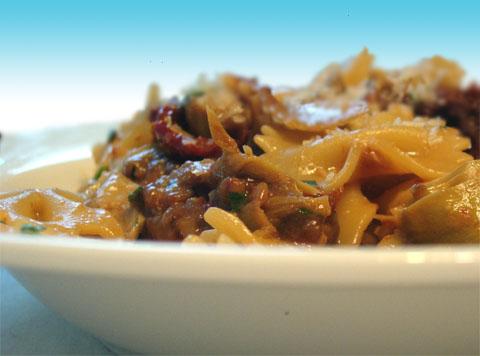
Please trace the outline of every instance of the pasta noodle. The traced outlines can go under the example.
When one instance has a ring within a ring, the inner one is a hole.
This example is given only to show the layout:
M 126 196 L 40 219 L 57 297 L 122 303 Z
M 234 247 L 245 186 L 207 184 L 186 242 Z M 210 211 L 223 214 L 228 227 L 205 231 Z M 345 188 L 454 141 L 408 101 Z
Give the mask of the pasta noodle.
M 343 167 L 339 170 L 337 174 L 333 174 L 327 175 L 325 179 L 320 186 L 323 192 L 328 193 L 341 188 L 343 186 L 350 180 L 354 173 L 360 161 L 362 153 L 364 149 L 359 141 L 354 141 L 350 148 Z
M 345 245 L 359 245 L 361 241 L 364 232 L 373 219 L 378 207 L 367 200 L 362 193 L 358 185 L 347 185 L 342 195 L 337 204 L 337 218 L 339 226 L 338 244 Z
M 115 218 L 108 212 L 102 209 L 89 208 L 81 203 L 81 198 L 71 193 L 56 189 L 50 189 L 45 191 L 35 190 L 0 194 L 0 218 L 4 223 L 27 233 L 42 231 L 53 234 L 62 234 L 82 236 L 98 236 L 104 238 L 120 238 L 123 234 L 123 230 Z
M 215 208 L 211 208 L 207 210 L 204 216 L 205 220 L 219 232 L 231 238 L 232 240 L 242 244 L 247 244 L 251 243 L 255 241 L 255 237 L 244 224 L 241 220 L 233 215 L 228 213 L 221 209 Z

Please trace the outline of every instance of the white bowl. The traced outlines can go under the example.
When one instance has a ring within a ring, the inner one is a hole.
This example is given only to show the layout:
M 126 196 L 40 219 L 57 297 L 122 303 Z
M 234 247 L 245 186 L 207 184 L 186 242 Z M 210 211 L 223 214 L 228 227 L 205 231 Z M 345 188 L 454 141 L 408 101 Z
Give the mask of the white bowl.
M 0 236 L 1 261 L 23 285 L 47 305 L 72 322 L 102 339 L 128 350 L 146 353 L 197 353 L 374 354 L 410 353 L 433 354 L 478 354 L 480 350 L 480 248 L 476 246 L 418 246 L 393 249 L 367 248 L 261 248 L 182 246 L 171 243 L 106 241 L 90 239 L 9 235 Z M 38 132 L 33 136 L 6 137 L 1 158 L 1 190 L 53 186 L 75 190 L 81 181 L 92 174 L 93 164 L 87 157 L 91 143 L 105 137 L 108 126 L 100 125 Z

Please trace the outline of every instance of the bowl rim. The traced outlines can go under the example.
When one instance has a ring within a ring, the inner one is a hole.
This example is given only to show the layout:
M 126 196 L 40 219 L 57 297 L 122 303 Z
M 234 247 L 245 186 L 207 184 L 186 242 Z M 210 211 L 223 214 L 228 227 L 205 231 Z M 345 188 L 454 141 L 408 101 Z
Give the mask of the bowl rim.
M 399 248 L 357 247 L 292 247 L 213 245 L 190 245 L 175 243 L 140 241 L 108 240 L 46 236 L 27 236 L 19 234 L 2 234 L 0 238 L 0 264 L 10 269 L 33 270 L 40 272 L 88 275 L 126 279 L 146 279 L 168 281 L 183 281 L 207 283 L 291 286 L 337 286 L 352 287 L 367 286 L 470 285 L 478 287 L 480 283 L 480 247 L 473 245 L 440 245 L 403 246 Z

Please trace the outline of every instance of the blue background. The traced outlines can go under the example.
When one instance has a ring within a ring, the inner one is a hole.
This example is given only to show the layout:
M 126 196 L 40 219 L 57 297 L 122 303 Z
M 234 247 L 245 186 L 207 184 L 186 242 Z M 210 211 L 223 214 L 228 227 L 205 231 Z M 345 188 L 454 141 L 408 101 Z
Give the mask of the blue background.
M 379 65 L 393 67 L 412 63 L 423 57 L 439 54 L 458 60 L 467 70 L 470 78 L 479 78 L 480 1 L 292 1 L 286 2 L 262 1 L 8 1 L 2 0 L 0 7 L 0 129 L 8 130 L 52 124 L 125 118 L 142 105 L 147 85 L 153 81 L 159 82 L 165 94 L 170 95 L 191 83 L 201 72 L 212 74 L 225 71 L 233 71 L 246 75 L 258 75 L 263 82 L 274 84 L 304 84 L 328 62 L 342 60 L 355 54 L 366 46 L 375 54 Z

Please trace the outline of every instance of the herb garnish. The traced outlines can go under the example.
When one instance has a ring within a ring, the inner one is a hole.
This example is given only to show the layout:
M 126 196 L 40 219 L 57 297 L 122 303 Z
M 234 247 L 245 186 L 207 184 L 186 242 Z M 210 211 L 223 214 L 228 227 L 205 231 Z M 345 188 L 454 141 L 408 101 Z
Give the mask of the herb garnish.
M 185 94 L 183 101 L 183 103 L 187 104 L 193 99 L 201 96 L 205 94 L 205 91 L 198 88 L 193 88 Z
M 108 167 L 104 165 L 102 166 L 100 166 L 94 176 L 94 179 L 97 180 L 100 178 L 103 172 L 108 170 Z
M 107 141 L 108 143 L 112 143 L 117 137 L 117 131 L 113 129 L 109 132 L 109 133 L 107 137 Z
M 317 187 L 317 182 L 313 180 L 304 180 L 303 182 L 306 184 L 311 185 L 309 186 Z
M 198 97 L 204 95 L 205 93 L 205 91 L 201 89 L 197 88 L 194 88 L 186 94 L 187 97 L 192 98 Z
M 22 233 L 31 234 L 37 234 L 46 229 L 44 226 L 29 224 L 31 223 L 27 223 L 27 224 L 22 225 L 20 230 Z
M 140 203 L 142 199 L 143 187 L 141 186 L 139 186 L 132 192 L 128 195 L 128 199 L 130 203 L 134 204 L 138 204 Z
M 248 196 L 244 193 L 235 192 L 231 192 L 229 193 L 228 194 L 228 199 L 231 211 L 238 212 L 246 202 Z

